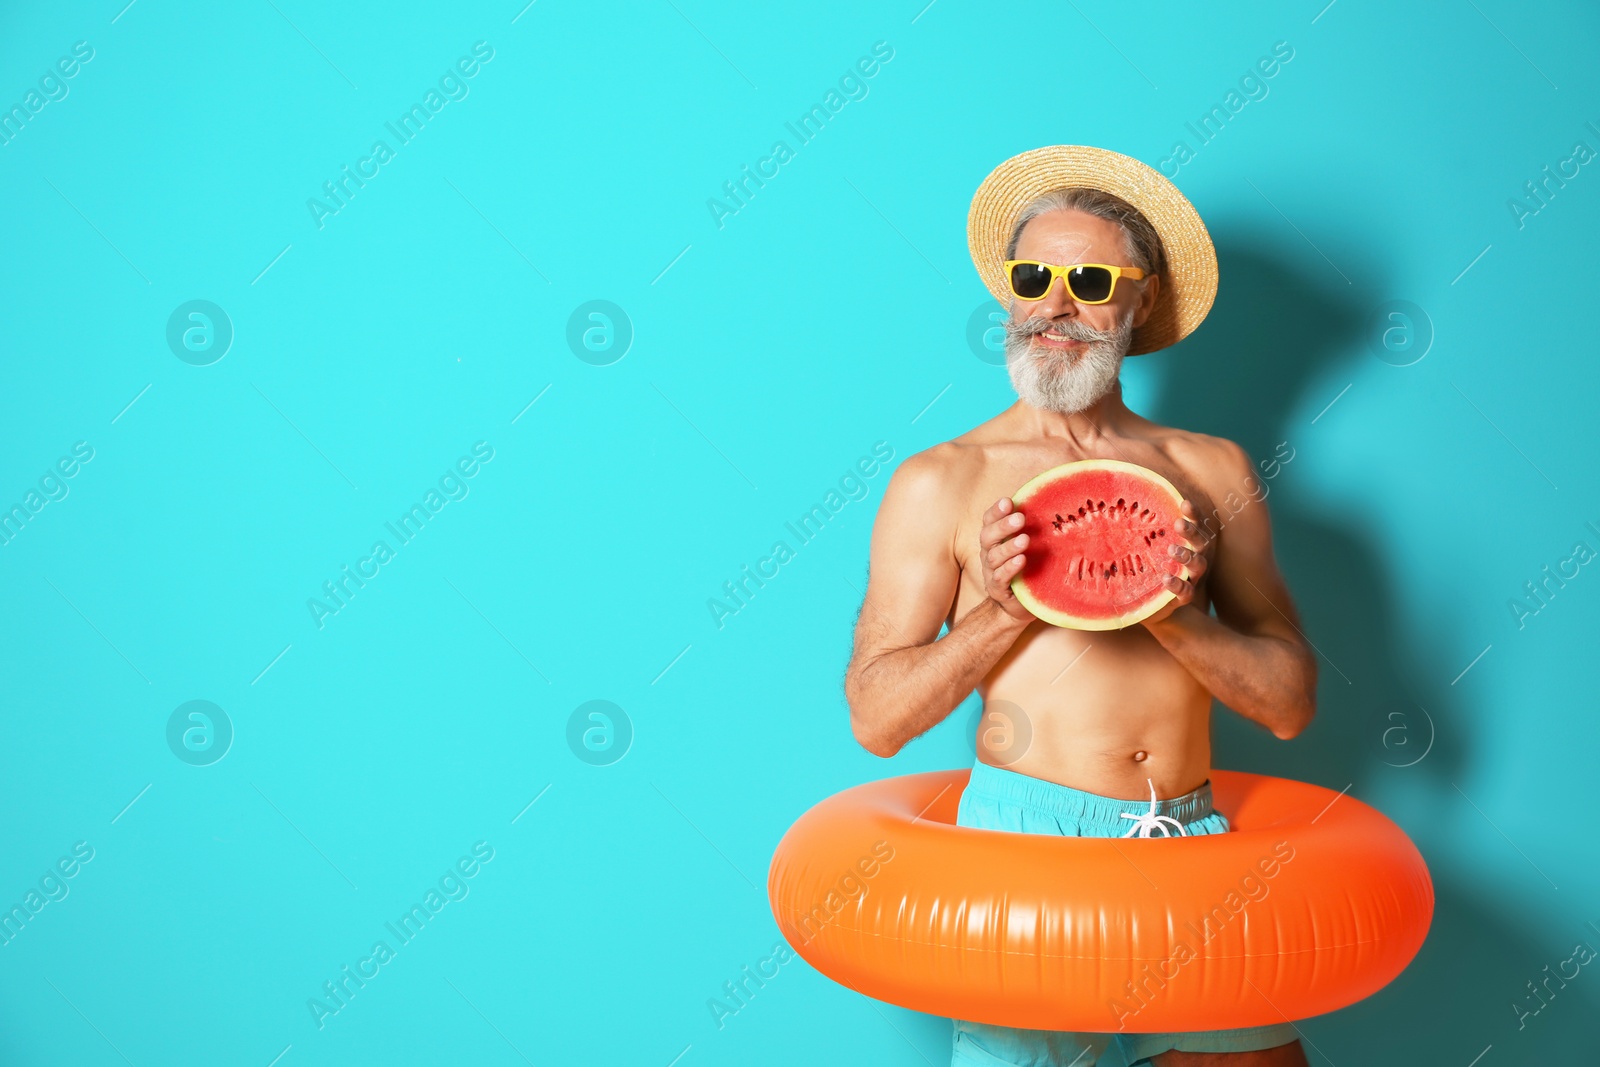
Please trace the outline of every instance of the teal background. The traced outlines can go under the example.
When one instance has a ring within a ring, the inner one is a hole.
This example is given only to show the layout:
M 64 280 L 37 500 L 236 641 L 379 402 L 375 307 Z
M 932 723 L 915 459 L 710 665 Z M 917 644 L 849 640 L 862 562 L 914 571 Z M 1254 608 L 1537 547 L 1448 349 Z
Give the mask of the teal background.
M 966 208 L 980 179 L 1008 155 L 1047 143 L 1099 144 L 1157 164 L 1183 139 L 1195 154 L 1172 173 L 1215 237 L 1222 276 L 1215 309 L 1195 336 L 1126 367 L 1129 403 L 1155 418 L 1241 441 L 1258 459 L 1292 448 L 1269 501 L 1281 560 L 1323 660 L 1318 720 L 1287 744 L 1219 708 L 1214 763 L 1343 788 L 1397 820 L 1427 857 L 1439 898 L 1433 932 L 1408 972 L 1368 1002 L 1299 1024 L 1312 1063 L 1593 1063 L 1600 978 L 1587 967 L 1534 1016 L 1528 983 L 1600 936 L 1591 799 L 1597 736 L 1593 659 L 1600 580 L 1585 566 L 1521 625 L 1509 603 L 1581 541 L 1600 549 L 1592 307 L 1600 164 L 1586 164 L 1520 225 L 1508 202 L 1583 143 L 1600 150 L 1594 5 L 1468 3 L 987 7 L 976 4 L 478 3 L 419 6 L 113 1 L 9 7 L 0 20 L 0 105 L 14 105 L 80 40 L 94 55 L 0 150 L 6 252 L 0 259 L 0 504 L 9 510 L 80 440 L 94 455 L 0 551 L 3 603 L 0 905 L 12 907 L 80 840 L 94 855 L 0 950 L 0 1062 L 7 1064 L 944 1064 L 950 1023 L 859 997 L 794 960 L 720 1027 L 707 1003 L 779 939 L 763 889 L 774 844 L 809 805 L 854 782 L 969 762 L 972 700 L 888 763 L 853 742 L 840 688 L 885 470 L 720 628 L 707 605 L 880 441 L 900 460 L 985 420 L 1014 399 L 1004 371 L 966 332 L 987 299 L 965 249 Z M 321 229 L 306 205 L 479 40 L 494 58 Z M 308 1004 L 479 841 L 494 851 L 454 900 L 320 1028 Z M 866 87 L 719 229 L 707 205 L 880 40 L 894 50 Z M 494 449 L 465 487 L 320 629 L 306 605 L 480 441 Z M 168 316 L 189 300 L 213 301 L 232 321 L 232 347 L 208 367 L 181 361 L 166 342 Z M 213 701 L 234 730 L 224 759 L 194 767 L 167 745 L 168 717 L 188 700 Z M 595 366 L 568 347 L 568 316 L 591 299 L 623 308 L 634 334 L 622 359 Z M 591 699 L 620 706 L 633 732 L 622 759 L 594 766 L 568 746 L 568 717 Z M 1204 146 L 1187 129 L 1281 40 L 1294 57 Z

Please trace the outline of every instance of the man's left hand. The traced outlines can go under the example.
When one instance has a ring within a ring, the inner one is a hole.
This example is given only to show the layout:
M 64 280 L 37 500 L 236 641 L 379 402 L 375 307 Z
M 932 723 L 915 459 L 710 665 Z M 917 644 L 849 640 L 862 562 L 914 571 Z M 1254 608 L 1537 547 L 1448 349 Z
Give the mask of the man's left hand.
M 1182 516 L 1174 525 L 1174 543 L 1168 546 L 1168 553 L 1186 567 L 1187 578 L 1168 575 L 1163 586 L 1175 595 L 1174 599 L 1156 613 L 1143 621 L 1145 625 L 1160 623 L 1193 600 L 1197 584 L 1206 572 L 1208 562 L 1205 552 L 1210 539 L 1196 521 L 1197 515 L 1191 503 L 1186 498 L 1180 505 Z

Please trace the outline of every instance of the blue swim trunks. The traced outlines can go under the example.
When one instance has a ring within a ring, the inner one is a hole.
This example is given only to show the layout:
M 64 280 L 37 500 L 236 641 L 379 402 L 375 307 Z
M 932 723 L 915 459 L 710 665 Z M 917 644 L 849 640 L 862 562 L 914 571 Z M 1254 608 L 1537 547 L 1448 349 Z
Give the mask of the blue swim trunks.
M 1145 816 L 1150 810 L 1149 802 L 1109 798 L 1008 770 L 977 761 L 958 807 L 957 825 L 1015 832 L 1090 837 L 1124 837 L 1136 826 L 1135 834 L 1158 837 L 1167 832 L 1177 837 L 1174 821 L 1189 835 L 1224 833 L 1231 829 L 1227 818 L 1214 810 L 1210 779 L 1183 796 L 1157 801 L 1154 814 L 1168 819 L 1146 833 L 1145 824 L 1121 815 Z M 1126 1067 L 1137 1067 L 1169 1049 L 1193 1052 L 1243 1052 L 1277 1047 L 1298 1041 L 1298 1032 L 1288 1023 L 1246 1028 L 1179 1033 L 1093 1033 L 1021 1029 L 954 1019 L 952 1067 L 1095 1067 L 1102 1053 L 1114 1045 Z

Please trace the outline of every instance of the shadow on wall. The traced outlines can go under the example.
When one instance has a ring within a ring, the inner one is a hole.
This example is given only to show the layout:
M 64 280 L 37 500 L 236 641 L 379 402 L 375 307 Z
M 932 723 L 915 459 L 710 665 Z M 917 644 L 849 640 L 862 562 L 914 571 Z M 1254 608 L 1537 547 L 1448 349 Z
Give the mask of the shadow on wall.
M 1418 676 L 1414 644 L 1396 619 L 1380 550 L 1357 519 L 1345 520 L 1296 487 L 1292 461 L 1269 485 L 1275 547 L 1311 642 L 1319 649 L 1319 709 L 1312 727 L 1287 744 L 1248 720 L 1221 709 L 1213 719 L 1215 765 L 1311 781 L 1363 798 L 1400 793 L 1415 796 L 1422 811 L 1468 807 L 1456 786 L 1471 753 L 1449 680 Z M 1546 911 L 1528 902 L 1486 898 L 1469 880 L 1469 871 L 1439 865 L 1427 823 L 1413 819 L 1408 831 L 1431 865 L 1437 909 L 1428 939 L 1413 965 L 1385 991 L 1338 1014 L 1338 1033 L 1372 1035 L 1356 1045 L 1348 1038 L 1320 1051 L 1335 1060 L 1394 1065 L 1434 1062 L 1469 1063 L 1492 1043 L 1495 1062 L 1581 1062 L 1593 1053 L 1594 1035 L 1583 1031 L 1600 1010 L 1600 974 L 1563 981 L 1553 973 L 1573 974 L 1577 941 L 1600 948 L 1600 932 L 1576 920 L 1569 936 L 1550 944 L 1520 916 Z M 1311 419 L 1336 393 L 1371 355 L 1367 337 L 1375 307 L 1394 294 L 1344 286 L 1336 276 L 1307 278 L 1277 253 L 1279 237 L 1217 242 L 1221 282 L 1216 303 L 1200 331 L 1172 351 L 1152 354 L 1158 399 L 1149 416 L 1162 423 L 1235 439 L 1259 462 L 1286 441 L 1298 460 L 1322 447 Z M 1492 862 L 1523 863 L 1489 824 L 1483 821 L 1477 842 Z M 1555 905 L 1554 888 L 1540 878 L 1527 895 Z M 1326 1062 L 1306 1042 L 1311 1062 Z

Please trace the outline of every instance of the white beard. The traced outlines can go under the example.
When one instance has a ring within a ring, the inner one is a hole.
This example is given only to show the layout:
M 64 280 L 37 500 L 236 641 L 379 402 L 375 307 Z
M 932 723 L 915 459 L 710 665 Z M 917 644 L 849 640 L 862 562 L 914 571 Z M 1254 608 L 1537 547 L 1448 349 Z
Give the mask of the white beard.
M 1087 342 L 1086 349 L 1073 353 L 1045 349 L 1032 340 L 1047 325 L 1044 319 L 1015 319 L 1016 301 L 1012 301 L 1012 318 L 1007 321 L 1005 347 L 1007 368 L 1018 397 L 1033 407 L 1069 415 L 1086 409 L 1107 394 L 1116 385 L 1122 361 L 1132 341 L 1132 319 L 1138 307 L 1131 308 L 1117 327 L 1107 331 L 1095 330 L 1073 319 L 1051 324 L 1072 339 Z

